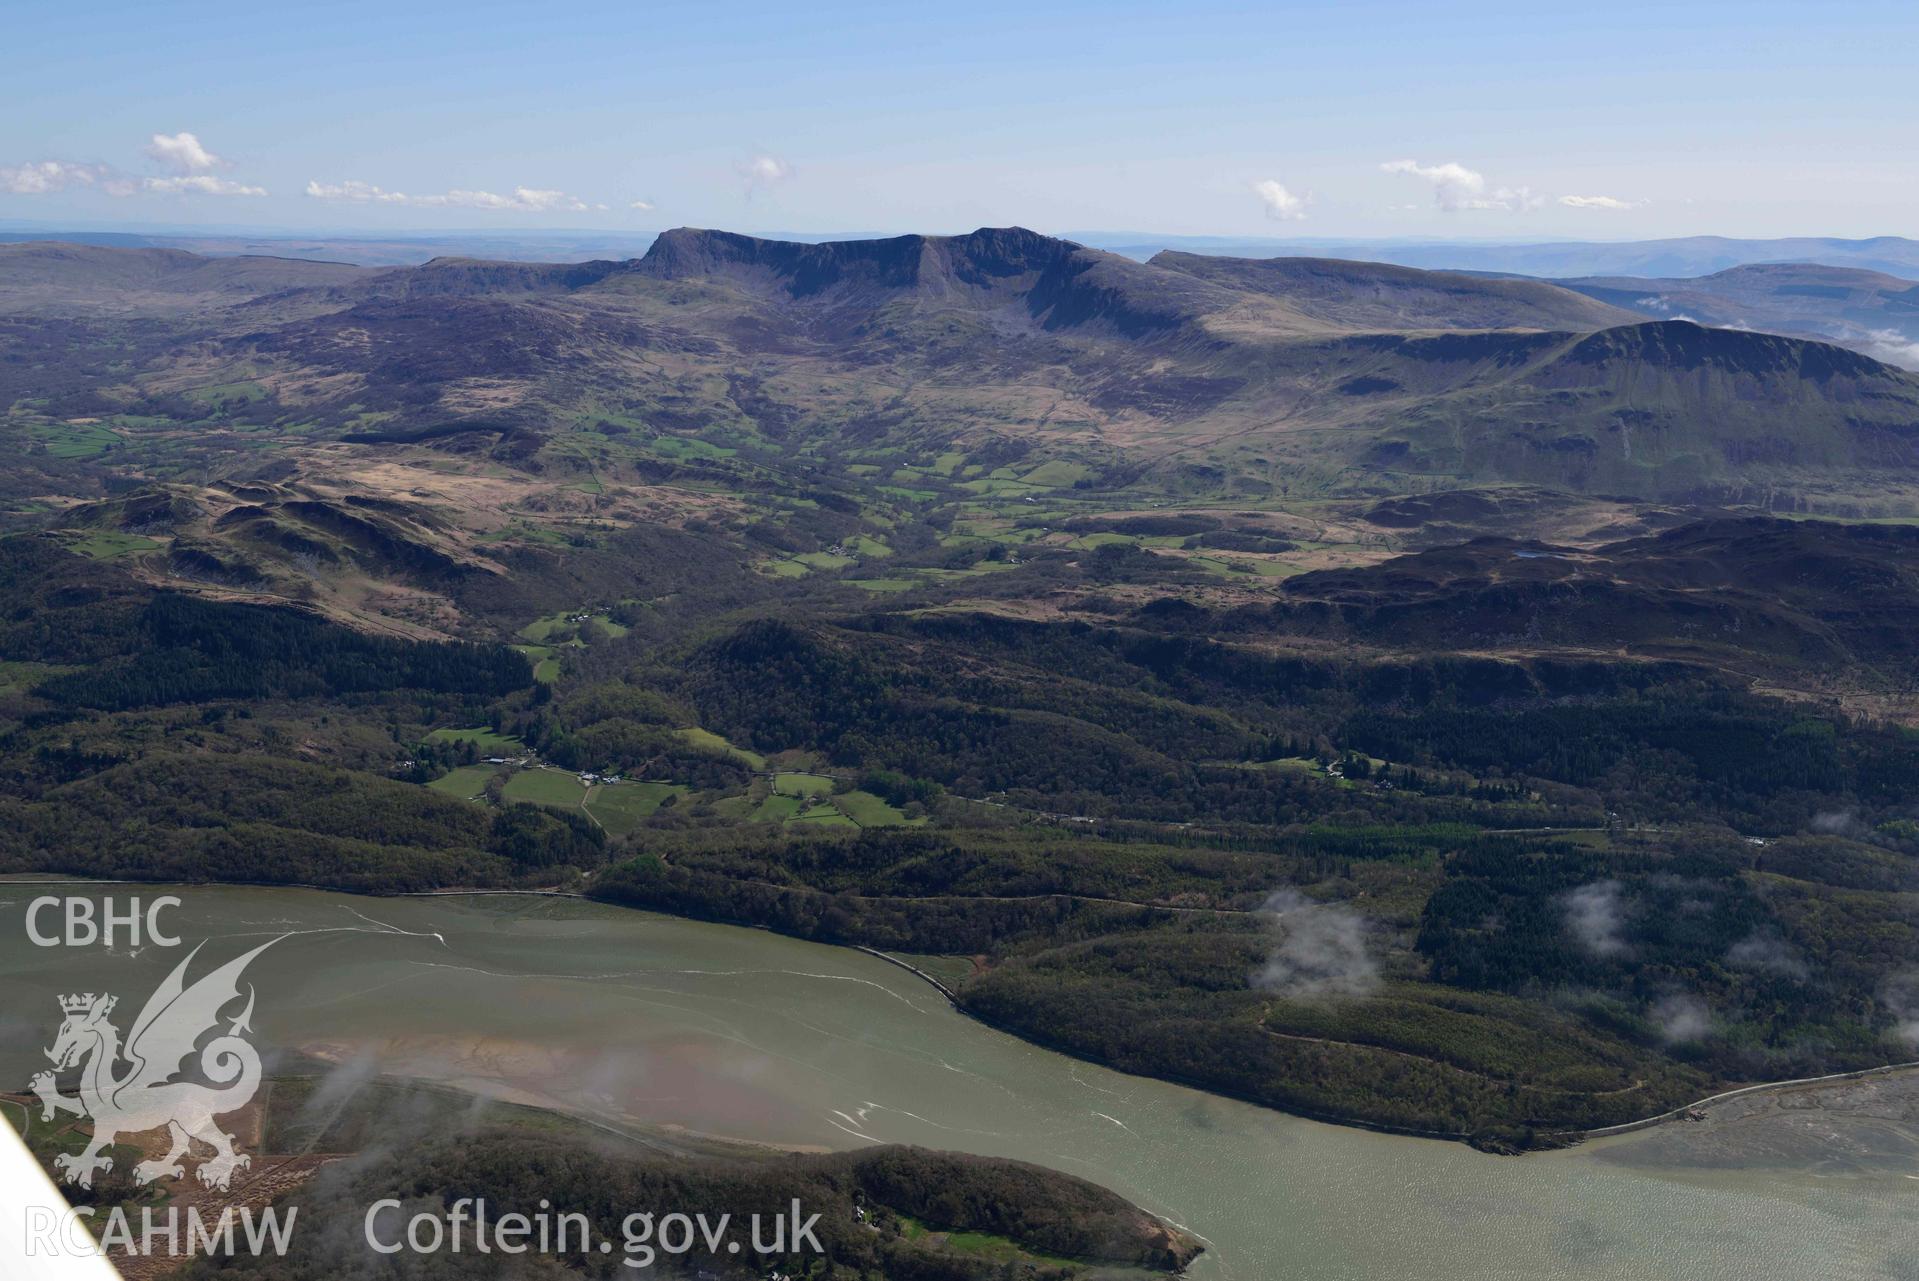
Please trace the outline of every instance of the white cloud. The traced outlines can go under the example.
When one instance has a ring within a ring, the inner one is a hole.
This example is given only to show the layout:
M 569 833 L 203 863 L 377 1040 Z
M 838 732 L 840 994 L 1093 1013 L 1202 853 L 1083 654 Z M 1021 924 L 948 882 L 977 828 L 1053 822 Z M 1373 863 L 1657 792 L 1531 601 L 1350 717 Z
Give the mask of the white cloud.
M 174 135 L 152 134 L 147 154 L 173 172 L 169 177 L 139 177 L 107 164 L 49 160 L 14 166 L 0 166 L 0 192 L 19 195 L 40 195 L 80 188 L 97 189 L 113 197 L 127 197 L 142 193 L 173 195 L 209 195 L 227 197 L 260 197 L 269 194 L 264 188 L 217 176 L 209 171 L 226 166 L 227 162 L 207 149 L 193 133 L 183 131 Z
M 1879 994 L 1879 1001 L 1893 1020 L 1892 1034 L 1909 1045 L 1919 1047 L 1919 970 L 1909 969 L 1889 976 L 1882 984 Z
M 194 133 L 183 131 L 173 135 L 153 134 L 147 150 L 149 155 L 177 174 L 184 175 L 202 173 L 225 166 L 227 162 L 207 149 Z
M 1795 949 L 1776 933 L 1756 929 L 1729 948 L 1726 957 L 1728 963 L 1738 968 L 1773 974 L 1796 979 L 1805 979 L 1809 973 L 1808 967 Z
M 522 212 L 585 212 L 589 207 L 584 201 L 560 190 L 516 187 L 509 196 L 479 190 L 453 190 L 442 196 L 419 197 L 416 203 L 480 209 Z
M 73 187 L 91 187 L 104 184 L 114 176 L 106 166 L 49 160 L 15 166 L 0 166 L 0 192 L 19 195 L 34 195 L 54 193 Z
M 1251 987 L 1295 998 L 1366 995 L 1379 985 L 1379 968 L 1369 946 L 1370 928 L 1365 917 L 1341 905 L 1316 903 L 1293 889 L 1273 892 L 1258 910 L 1275 936 L 1265 964 L 1250 977 Z
M 368 182 L 352 179 L 331 185 L 309 180 L 304 192 L 310 198 L 358 203 L 383 203 L 429 208 L 446 207 L 515 212 L 584 212 L 596 207 L 575 196 L 559 190 L 517 187 L 507 195 L 481 190 L 454 189 L 441 194 L 415 195 L 387 190 Z
M 1526 212 L 1540 208 L 1545 202 L 1544 197 L 1536 195 L 1527 187 L 1500 187 L 1489 192 L 1485 175 L 1454 162 L 1426 166 L 1409 159 L 1382 163 L 1381 172 L 1411 176 L 1426 182 L 1432 187 L 1435 204 L 1443 211 L 1492 210 L 1512 212 Z
M 1542 208 L 1546 203 L 1546 197 L 1534 193 L 1531 188 L 1523 185 L 1517 188 L 1501 187 L 1495 192 L 1493 198 L 1483 207 L 1495 209 L 1502 209 L 1518 212 L 1530 212 Z
M 1919 370 L 1919 341 L 1896 329 L 1870 330 L 1859 341 L 1869 355 L 1877 359 L 1909 369 Z
M 228 197 L 263 197 L 269 194 L 266 189 L 207 174 L 161 178 L 148 178 L 142 181 L 142 190 L 165 194 L 199 194 Z
M 795 170 L 785 159 L 763 152 L 740 166 L 739 170 L 747 185 L 748 194 L 762 187 L 770 187 L 788 180 L 794 176 Z
M 1305 207 L 1310 197 L 1293 194 L 1284 184 L 1276 180 L 1268 179 L 1254 183 L 1253 190 L 1265 207 L 1268 217 L 1280 220 L 1303 220 L 1306 216 Z
M 645 212 L 653 212 L 656 206 L 651 202 L 644 200 L 636 200 L 630 203 L 629 208 L 636 211 Z
M 1695 1042 L 1703 1039 L 1711 1033 L 1714 1023 L 1711 1011 L 1707 1004 L 1697 996 L 1686 993 L 1672 993 L 1659 1000 L 1649 1011 L 1650 1017 L 1661 1038 L 1669 1044 Z
M 1573 208 L 1621 211 L 1635 208 L 1646 202 L 1625 200 L 1605 195 L 1563 195 L 1558 198 L 1559 205 Z
M 1436 202 L 1442 210 L 1453 211 L 1481 206 L 1486 183 L 1482 174 L 1453 162 L 1424 167 L 1411 159 L 1382 163 L 1381 172 L 1414 176 L 1432 185 Z
M 398 203 L 410 203 L 411 198 L 401 193 L 387 191 L 373 184 L 351 179 L 337 184 L 323 184 L 317 181 L 309 180 L 304 193 L 310 198 L 359 202 Z
M 1567 928 L 1581 947 L 1593 956 L 1604 959 L 1621 956 L 1630 951 L 1624 933 L 1629 910 L 1623 896 L 1623 886 L 1617 880 L 1604 880 L 1579 886 L 1560 897 Z

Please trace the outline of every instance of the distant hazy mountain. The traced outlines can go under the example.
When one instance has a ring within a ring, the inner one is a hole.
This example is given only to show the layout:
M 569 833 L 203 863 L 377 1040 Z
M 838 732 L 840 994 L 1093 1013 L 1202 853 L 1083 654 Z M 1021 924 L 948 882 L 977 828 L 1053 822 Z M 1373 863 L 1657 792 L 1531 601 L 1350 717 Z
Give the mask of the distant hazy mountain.
M 624 259 L 642 256 L 654 240 L 653 233 L 584 232 L 466 233 L 362 235 L 324 234 L 151 233 L 95 231 L 54 231 L 0 228 L 0 243 L 54 242 L 110 248 L 175 249 L 212 257 L 257 256 L 309 259 L 377 267 L 416 266 L 437 258 L 453 257 L 539 262 L 575 262 L 592 258 Z
M 1647 279 L 1631 277 L 1572 278 L 1556 282 L 1591 298 L 1647 316 L 1692 319 L 1703 324 L 1811 336 L 1837 342 L 1903 367 L 1919 369 L 1919 286 L 1906 279 L 1871 271 L 1800 264 L 1744 266 L 1692 279 Z
M 1710 236 L 1631 242 L 1507 243 L 1396 239 L 1362 240 L 1176 236 L 1123 232 L 1063 232 L 1060 238 L 1144 262 L 1162 251 L 1245 258 L 1304 257 L 1388 263 L 1431 270 L 1474 271 L 1554 278 L 1599 276 L 1694 277 L 1749 264 L 1790 262 L 1861 269 L 1919 281 L 1919 241 L 1890 237 L 1856 240 L 1825 238 L 1746 240 Z M 315 233 L 62 230 L 38 227 L 0 225 L 0 243 L 39 240 L 124 248 L 173 248 L 211 256 L 248 255 L 316 259 L 370 266 L 411 266 L 446 257 L 533 262 L 575 262 L 592 259 L 626 260 L 643 256 L 656 238 L 651 232 L 603 230 L 462 231 L 439 233 Z M 779 233 L 759 237 L 782 243 L 864 243 L 898 238 L 875 233 Z
M 1752 241 L 1712 236 L 1629 242 L 1573 242 L 1514 244 L 1435 241 L 1363 240 L 1349 241 L 1157 236 L 1142 233 L 1078 232 L 1067 238 L 1145 261 L 1165 250 L 1249 258 L 1299 256 L 1381 262 L 1434 270 L 1488 271 L 1551 278 L 1611 275 L 1686 277 L 1705 275 L 1748 264 L 1789 262 L 1853 268 L 1919 280 L 1919 241 L 1890 236 L 1859 240 L 1809 237 Z
M 365 269 L 341 263 L 286 257 L 248 256 L 210 257 L 175 249 L 153 248 L 117 248 L 43 241 L 0 244 L 0 314 L 81 315 L 171 315 L 207 308 L 222 308 L 275 292 L 348 284 L 369 275 Z

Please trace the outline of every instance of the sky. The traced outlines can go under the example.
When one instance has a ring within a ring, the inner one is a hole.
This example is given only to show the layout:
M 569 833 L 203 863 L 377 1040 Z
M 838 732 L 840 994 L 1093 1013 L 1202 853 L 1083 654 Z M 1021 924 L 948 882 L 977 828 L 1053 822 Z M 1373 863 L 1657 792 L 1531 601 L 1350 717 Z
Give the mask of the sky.
M 62 225 L 367 232 L 560 228 L 648 231 L 682 225 L 797 232 L 952 232 L 984 225 L 1283 238 L 1631 239 L 1680 235 L 1919 235 L 1918 4 L 1906 3 L 1347 1 L 1340 3 L 976 3 L 967 5 L 664 3 L 331 2 L 325 5 L 12 0 L 0 73 L 0 220 Z

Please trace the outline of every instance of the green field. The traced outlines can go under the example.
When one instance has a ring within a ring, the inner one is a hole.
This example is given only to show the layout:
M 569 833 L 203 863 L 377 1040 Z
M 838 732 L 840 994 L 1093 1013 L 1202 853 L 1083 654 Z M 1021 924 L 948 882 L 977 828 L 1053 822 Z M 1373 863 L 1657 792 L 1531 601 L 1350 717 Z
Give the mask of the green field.
M 759 754 L 736 746 L 720 735 L 700 727 L 687 727 L 675 731 L 676 735 L 693 746 L 725 754 L 730 758 L 756 771 L 766 769 L 766 759 Z
M 543 645 L 562 635 L 564 639 L 554 643 L 581 646 L 585 643 L 577 634 L 578 629 L 585 624 L 574 621 L 580 614 L 587 614 L 589 621 L 605 632 L 606 636 L 614 638 L 626 635 L 630 628 L 613 620 L 604 613 L 592 613 L 578 608 L 550 614 L 524 626 L 519 633 L 525 641 Z
M 427 742 L 472 742 L 484 755 L 516 755 L 526 751 L 525 745 L 516 737 L 502 735 L 487 727 L 482 727 L 436 729 L 426 736 Z
M 689 459 L 714 460 L 732 458 L 738 453 L 737 449 L 716 446 L 698 438 L 676 437 L 660 437 L 650 442 L 650 448 L 659 455 L 681 461 Z
M 852 820 L 862 827 L 894 826 L 910 823 L 903 813 L 880 797 L 864 791 L 855 790 L 833 798 L 834 804 Z
M 82 669 L 77 667 L 26 661 L 10 661 L 0 660 L 0 691 L 25 690 L 44 680 Z
M 159 548 L 163 545 L 150 538 L 113 531 L 96 531 L 83 536 L 73 535 L 67 545 L 70 550 L 93 559 L 108 559 Z
M 427 784 L 428 788 L 462 799 L 477 799 L 483 794 L 486 783 L 497 771 L 497 767 L 481 765 L 461 766 Z
M 623 782 L 597 785 L 589 790 L 584 801 L 585 810 L 612 836 L 623 836 L 637 828 L 642 820 L 655 813 L 668 796 L 684 796 L 690 789 L 683 785 L 659 782 Z
M 96 456 L 122 443 L 121 437 L 107 428 L 96 423 L 52 423 L 36 425 L 29 429 L 31 435 L 43 443 L 47 454 L 60 459 L 76 459 Z
M 556 770 L 536 768 L 518 771 L 507 781 L 503 793 L 505 800 L 584 810 L 583 802 L 589 789 L 574 775 Z
M 773 782 L 774 791 L 780 794 L 803 798 L 810 796 L 831 796 L 835 781 L 830 777 L 822 775 L 796 772 L 776 773 Z
M 830 804 L 820 804 L 804 810 L 788 821 L 794 823 L 807 823 L 813 825 L 855 827 L 855 822 Z
M 775 793 L 766 798 L 751 815 L 752 820 L 764 822 L 787 822 L 797 817 L 803 809 L 803 802 L 797 797 Z
M 536 680 L 549 684 L 558 679 L 561 672 L 561 663 L 552 647 L 538 644 L 516 644 L 511 647 L 534 661 L 533 674 Z

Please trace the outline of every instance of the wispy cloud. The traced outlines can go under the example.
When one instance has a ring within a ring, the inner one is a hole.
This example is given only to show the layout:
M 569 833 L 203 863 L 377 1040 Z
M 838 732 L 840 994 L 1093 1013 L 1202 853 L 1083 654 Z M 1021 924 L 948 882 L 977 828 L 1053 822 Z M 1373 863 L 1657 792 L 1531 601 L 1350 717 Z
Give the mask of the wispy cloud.
M 1436 206 L 1446 212 L 1485 210 L 1525 212 L 1540 208 L 1546 201 L 1527 187 L 1500 187 L 1489 190 L 1488 181 L 1482 173 L 1453 162 L 1425 166 L 1410 159 L 1382 163 L 1381 172 L 1411 176 L 1430 184 Z
M 213 170 L 232 167 L 227 161 L 210 151 L 194 133 L 184 131 L 174 134 L 152 134 L 146 153 L 172 173 L 162 177 L 132 175 L 110 164 L 48 160 L 13 166 L 0 166 L 0 193 L 19 195 L 42 195 L 77 189 L 95 189 L 117 198 L 146 193 L 164 195 L 205 195 L 223 197 L 260 197 L 269 194 L 263 187 L 218 176 Z
M 357 180 L 348 180 L 333 184 L 324 184 L 310 179 L 304 191 L 309 198 L 366 203 L 386 203 L 405 204 L 413 202 L 413 198 L 402 193 L 387 191 L 373 184 Z
M 1604 195 L 1561 195 L 1556 203 L 1570 208 L 1621 211 L 1637 208 L 1647 202 L 1641 201 L 1623 200 L 1615 197 Z
M 772 187 L 789 180 L 796 174 L 793 166 L 783 158 L 767 153 L 761 153 L 740 165 L 739 170 L 746 183 L 749 196 L 758 190 Z
M 635 200 L 630 203 L 628 207 L 633 210 L 641 212 L 653 212 L 656 207 L 653 203 L 645 200 Z
M 176 174 L 184 175 L 204 173 L 227 165 L 226 161 L 206 148 L 193 132 L 183 131 L 170 135 L 156 133 L 152 136 L 147 149 L 148 155 Z
M 509 195 L 482 190 L 453 189 L 444 193 L 419 195 L 387 190 L 368 182 L 352 180 L 329 184 L 313 180 L 306 185 L 305 193 L 309 198 L 352 203 L 379 203 L 428 208 L 456 208 L 516 212 L 586 212 L 596 207 L 574 195 L 558 190 L 515 187 Z
M 96 189 L 115 197 L 127 197 L 142 193 L 162 194 L 261 197 L 269 193 L 263 188 L 208 174 L 141 178 L 123 173 L 108 165 L 57 161 L 46 161 L 0 168 L 0 192 L 16 195 L 43 195 L 78 189 Z
M 1306 217 L 1305 208 L 1310 197 L 1297 195 L 1277 180 L 1268 179 L 1254 183 L 1253 190 L 1264 206 L 1268 217 L 1280 220 L 1293 221 L 1302 220 Z
M 1776 933 L 1755 929 L 1752 933 L 1729 948 L 1726 960 L 1733 967 L 1796 979 L 1808 977 L 1808 967 L 1795 949 Z
M 208 174 L 143 179 L 142 188 L 147 191 L 164 194 L 199 194 L 230 197 L 263 197 L 269 194 L 267 189 Z
M 1277 937 L 1264 965 L 1251 976 L 1252 987 L 1293 997 L 1358 996 L 1371 992 L 1379 983 L 1378 966 L 1370 951 L 1366 918 L 1348 908 L 1316 902 L 1291 889 L 1274 892 L 1258 910 L 1267 917 Z
M 1874 358 L 1909 369 L 1919 370 L 1919 341 L 1896 329 L 1868 330 L 1859 342 Z
M 73 188 L 103 186 L 113 178 L 113 171 L 104 165 L 49 160 L 13 166 L 0 166 L 0 191 L 18 195 L 35 195 L 55 193 Z
M 1617 880 L 1603 880 L 1580 886 L 1562 895 L 1561 904 L 1567 929 L 1582 948 L 1593 956 L 1607 959 L 1623 955 L 1629 950 L 1624 934 L 1627 911 L 1622 885 Z
M 1892 1035 L 1915 1048 L 1919 1048 L 1919 969 L 1908 969 L 1888 976 L 1883 982 L 1878 995 L 1880 1003 L 1892 1019 Z
M 1699 997 L 1690 993 L 1674 992 L 1661 998 L 1649 1011 L 1650 1018 L 1662 1039 L 1670 1045 L 1700 1041 L 1711 1033 L 1714 1021 L 1709 1006 Z

